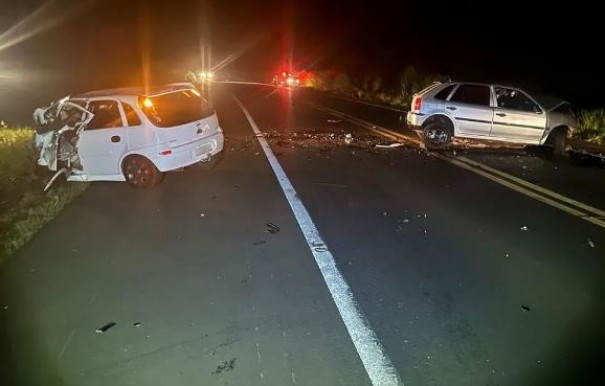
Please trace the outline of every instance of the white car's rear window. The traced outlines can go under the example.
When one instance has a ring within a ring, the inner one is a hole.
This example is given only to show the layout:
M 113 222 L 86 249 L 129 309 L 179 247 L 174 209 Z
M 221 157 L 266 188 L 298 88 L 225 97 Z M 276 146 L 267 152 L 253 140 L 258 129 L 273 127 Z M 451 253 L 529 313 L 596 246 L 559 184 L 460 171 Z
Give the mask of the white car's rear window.
M 195 90 L 182 90 L 161 95 L 149 97 L 144 97 L 140 98 L 139 103 L 143 111 L 153 124 L 159 127 L 167 127 L 178 126 L 200 120 L 212 115 L 214 111 L 208 102 Z

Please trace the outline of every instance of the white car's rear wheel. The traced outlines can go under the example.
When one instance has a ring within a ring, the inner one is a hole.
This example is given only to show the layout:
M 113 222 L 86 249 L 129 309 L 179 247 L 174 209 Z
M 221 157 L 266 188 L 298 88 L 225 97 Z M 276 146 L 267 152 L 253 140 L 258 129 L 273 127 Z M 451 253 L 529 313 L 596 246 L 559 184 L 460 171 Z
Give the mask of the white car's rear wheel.
M 144 157 L 133 155 L 126 158 L 123 163 L 123 173 L 128 183 L 135 188 L 153 188 L 161 182 L 163 174 L 157 169 L 153 163 Z

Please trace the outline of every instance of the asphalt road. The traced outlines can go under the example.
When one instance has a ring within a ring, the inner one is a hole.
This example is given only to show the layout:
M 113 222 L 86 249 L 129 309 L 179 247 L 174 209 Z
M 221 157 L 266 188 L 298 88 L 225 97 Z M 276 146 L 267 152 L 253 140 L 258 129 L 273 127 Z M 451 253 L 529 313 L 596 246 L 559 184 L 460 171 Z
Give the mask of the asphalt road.
M 297 221 L 246 117 L 230 95 L 236 94 L 266 136 L 273 151 L 327 245 L 362 314 L 404 385 L 600 385 L 600 368 L 605 355 L 605 297 L 604 285 L 605 229 L 411 146 L 377 150 L 374 144 L 388 144 L 391 140 L 310 106 L 318 103 L 407 135 L 397 112 L 316 95 L 264 88 L 232 86 L 216 89 L 213 97 L 227 141 L 225 161 L 211 171 L 196 167 L 170 174 L 154 191 L 136 191 L 121 183 L 95 183 L 3 268 L 0 278 L 1 385 L 372 385 L 347 327 Z M 549 159 L 531 150 L 460 150 L 458 154 L 600 209 L 605 209 L 605 167 Z M 279 226 L 278 233 L 267 233 L 267 221 Z M 102 334 L 94 331 L 110 322 L 116 324 Z

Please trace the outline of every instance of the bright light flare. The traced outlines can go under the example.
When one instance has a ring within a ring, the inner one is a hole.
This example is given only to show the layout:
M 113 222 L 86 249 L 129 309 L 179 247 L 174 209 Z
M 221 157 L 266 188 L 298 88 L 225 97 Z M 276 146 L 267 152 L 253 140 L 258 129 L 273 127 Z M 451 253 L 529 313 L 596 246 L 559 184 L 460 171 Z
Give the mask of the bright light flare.
M 63 22 L 93 2 L 92 0 L 82 1 L 77 2 L 64 0 L 49 0 L 43 4 L 34 11 L 19 21 L 6 31 L 0 33 L 0 52 L 14 46 Z
M 210 80 L 214 78 L 214 73 L 211 71 L 201 71 L 198 75 L 200 80 L 205 81 Z
M 143 100 L 143 106 L 147 108 L 153 108 L 154 106 L 154 105 L 151 99 L 147 97 Z

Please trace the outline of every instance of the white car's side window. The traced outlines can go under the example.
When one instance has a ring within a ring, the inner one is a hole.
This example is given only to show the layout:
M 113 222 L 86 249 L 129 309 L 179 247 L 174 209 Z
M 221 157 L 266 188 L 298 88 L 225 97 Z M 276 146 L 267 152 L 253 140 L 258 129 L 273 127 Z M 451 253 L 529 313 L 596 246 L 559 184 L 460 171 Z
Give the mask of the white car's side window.
M 122 101 L 122 105 L 126 118 L 128 127 L 139 126 L 142 124 L 141 120 L 138 114 L 135 110 L 130 104 L 123 102 Z
M 91 101 L 88 105 L 88 109 L 94 116 L 85 129 L 88 131 L 93 130 L 122 127 L 123 124 L 119 109 L 118 103 L 116 101 L 108 100 L 102 100 L 98 101 Z

